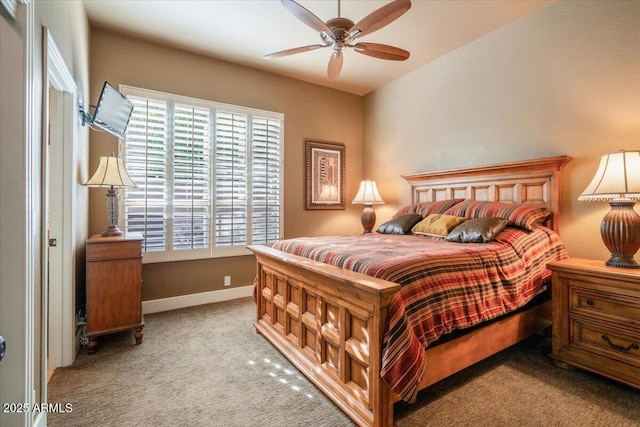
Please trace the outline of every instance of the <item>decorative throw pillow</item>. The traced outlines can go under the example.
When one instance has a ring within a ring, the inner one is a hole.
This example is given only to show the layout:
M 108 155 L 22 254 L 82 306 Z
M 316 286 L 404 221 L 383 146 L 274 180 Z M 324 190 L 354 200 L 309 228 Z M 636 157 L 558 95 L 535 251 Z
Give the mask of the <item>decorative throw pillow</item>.
M 445 238 L 448 241 L 464 243 L 486 243 L 494 240 L 495 236 L 507 226 L 508 222 L 505 218 L 492 217 L 490 218 L 476 218 L 467 220 L 453 229 Z
M 448 235 L 450 231 L 460 224 L 465 221 L 465 218 L 440 214 L 430 214 L 412 228 L 412 233 L 431 235 L 443 237 Z
M 468 218 L 477 218 L 500 217 L 508 220 L 510 225 L 516 226 L 531 231 L 546 220 L 551 216 L 551 212 L 542 209 L 534 208 L 529 206 L 502 202 L 492 202 L 467 200 L 452 207 L 444 213 L 448 215 L 462 216 Z
M 407 234 L 415 224 L 422 220 L 422 218 L 420 215 L 414 213 L 395 215 L 392 219 L 384 223 L 378 227 L 377 232 L 383 234 Z

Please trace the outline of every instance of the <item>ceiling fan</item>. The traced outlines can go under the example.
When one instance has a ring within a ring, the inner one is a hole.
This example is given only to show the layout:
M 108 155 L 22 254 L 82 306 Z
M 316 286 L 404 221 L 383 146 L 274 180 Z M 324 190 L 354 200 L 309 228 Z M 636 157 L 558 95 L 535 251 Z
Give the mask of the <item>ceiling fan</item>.
M 359 53 L 381 59 L 401 61 L 407 59 L 411 55 L 408 51 L 392 46 L 376 43 L 355 42 L 356 38 L 369 34 L 389 24 L 406 12 L 411 6 L 411 0 L 396 0 L 374 11 L 355 24 L 349 19 L 340 17 L 340 0 L 338 0 L 338 18 L 330 19 L 325 23 L 304 7 L 292 0 L 281 0 L 282 5 L 297 18 L 321 34 L 322 44 L 315 44 L 276 52 L 265 56 L 266 59 L 276 58 L 323 48 L 330 47 L 334 50 L 328 64 L 327 73 L 329 79 L 336 79 L 340 74 L 343 63 L 342 51 L 348 47 Z

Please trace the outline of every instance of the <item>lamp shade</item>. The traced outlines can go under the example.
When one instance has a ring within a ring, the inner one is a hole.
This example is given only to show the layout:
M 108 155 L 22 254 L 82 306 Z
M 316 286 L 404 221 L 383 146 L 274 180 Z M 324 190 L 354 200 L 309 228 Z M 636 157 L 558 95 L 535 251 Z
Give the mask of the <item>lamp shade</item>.
M 580 201 L 596 201 L 600 200 L 605 201 L 615 199 L 624 198 L 634 200 L 640 200 L 640 151 L 628 151 L 622 150 L 617 153 L 603 155 L 599 166 L 594 177 L 591 182 L 579 197 Z
M 125 188 L 135 188 L 137 187 L 128 174 L 125 168 L 123 161 L 112 153 L 109 157 L 101 157 L 99 164 L 94 174 L 84 185 L 88 187 L 92 187 L 97 188 L 102 187 Z
M 351 203 L 358 204 L 370 205 L 375 204 L 385 204 L 379 193 L 375 182 L 370 180 L 362 180 L 357 194 Z

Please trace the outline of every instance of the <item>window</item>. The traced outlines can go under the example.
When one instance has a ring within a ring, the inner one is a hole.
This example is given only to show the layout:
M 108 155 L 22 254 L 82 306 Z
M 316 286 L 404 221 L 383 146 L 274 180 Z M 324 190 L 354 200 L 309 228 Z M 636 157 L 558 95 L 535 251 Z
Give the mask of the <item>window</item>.
M 135 104 L 121 152 L 129 173 L 138 188 L 125 191 L 124 221 L 127 232 L 141 232 L 144 237 L 145 262 L 153 262 L 248 254 L 245 244 L 270 244 L 281 237 L 282 209 L 282 146 L 283 114 L 268 112 L 123 86 L 120 91 Z

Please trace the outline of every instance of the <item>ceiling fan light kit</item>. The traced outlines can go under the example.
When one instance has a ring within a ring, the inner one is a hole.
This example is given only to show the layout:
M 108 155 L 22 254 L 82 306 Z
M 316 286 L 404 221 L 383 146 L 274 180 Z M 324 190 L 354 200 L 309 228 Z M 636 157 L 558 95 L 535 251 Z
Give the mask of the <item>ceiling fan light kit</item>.
M 408 51 L 392 46 L 383 44 L 358 42 L 354 44 L 356 38 L 372 33 L 392 22 L 411 8 L 411 0 L 396 0 L 372 12 L 356 24 L 349 19 L 340 17 L 331 19 L 325 23 L 304 7 L 292 0 L 281 0 L 282 5 L 296 17 L 310 27 L 319 32 L 323 43 L 279 51 L 265 56 L 268 59 L 277 58 L 327 47 L 331 47 L 333 51 L 328 64 L 327 73 L 329 79 L 336 79 L 341 72 L 343 61 L 342 51 L 347 48 L 351 48 L 358 53 L 380 59 L 400 61 L 405 60 L 411 55 Z M 340 0 L 338 0 L 338 13 L 340 16 Z

